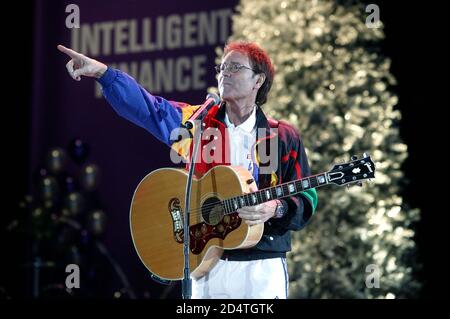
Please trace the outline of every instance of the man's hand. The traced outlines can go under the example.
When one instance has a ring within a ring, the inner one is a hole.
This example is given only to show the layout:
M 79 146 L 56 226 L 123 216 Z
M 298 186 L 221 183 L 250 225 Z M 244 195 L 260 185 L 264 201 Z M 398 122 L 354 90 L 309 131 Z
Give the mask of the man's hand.
M 250 206 L 241 208 L 237 210 L 241 218 L 249 225 L 255 225 L 261 223 L 263 223 L 274 216 L 277 205 L 277 200 L 273 200 L 254 206 Z M 258 190 L 251 187 L 251 192 Z
M 85 76 L 99 78 L 105 73 L 107 69 L 106 65 L 98 61 L 85 56 L 71 49 L 65 47 L 61 45 L 58 45 L 57 48 L 62 52 L 67 54 L 71 59 L 66 65 L 68 72 L 73 79 L 79 81 L 81 80 L 81 76 Z

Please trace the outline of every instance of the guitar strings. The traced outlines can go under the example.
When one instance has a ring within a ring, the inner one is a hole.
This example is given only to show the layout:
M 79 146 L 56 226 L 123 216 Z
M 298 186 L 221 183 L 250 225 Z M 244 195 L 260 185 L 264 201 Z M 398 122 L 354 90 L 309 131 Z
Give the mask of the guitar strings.
M 256 194 L 257 192 L 261 192 L 270 188 L 265 188 L 252 193 L 245 194 L 229 198 L 222 201 L 206 205 L 196 209 L 191 210 L 190 212 L 192 216 L 197 217 L 202 215 L 202 210 L 205 209 L 211 209 L 215 207 L 216 206 L 221 205 L 223 208 L 225 212 L 227 209 L 224 202 L 225 200 L 229 200 L 236 197 L 245 196 L 251 194 Z M 226 211 L 224 215 L 228 215 L 233 213 L 237 211 L 235 210 L 228 213 L 226 213 Z M 283 184 L 277 185 L 283 187 L 289 183 L 285 183 Z M 255 206 L 257 205 L 246 205 L 242 207 L 248 207 Z M 293 182 L 295 182 L 295 183 L 299 182 L 299 180 Z M 289 194 L 291 195 L 295 195 L 296 193 L 294 194 Z M 309 178 L 312 177 L 311 175 Z M 315 176 L 317 175 L 312 175 Z
M 224 202 L 225 200 L 229 200 L 234 197 L 232 197 L 219 202 L 218 202 L 210 204 L 191 210 L 190 211 L 190 215 L 195 217 L 202 216 L 202 210 L 207 209 L 211 209 L 215 207 L 221 205 L 225 213 L 224 215 L 228 215 L 233 213 L 237 211 L 235 210 L 228 213 L 226 211 L 227 209 Z M 248 207 L 255 206 L 257 205 L 246 205 L 242 207 Z M 239 195 L 242 196 L 247 195 L 249 194 L 245 194 L 243 195 Z M 248 193 L 251 194 L 255 194 L 253 193 Z M 240 196 L 235 196 L 238 197 Z M 218 213 L 220 212 L 215 212 Z
M 202 216 L 202 210 L 207 209 L 213 208 L 217 206 L 221 206 L 223 208 L 224 214 L 224 215 L 228 215 L 233 213 L 237 211 L 232 211 L 228 213 L 225 211 L 227 210 L 224 205 L 224 203 L 225 202 L 221 201 L 213 204 L 208 204 L 199 208 L 198 208 L 191 210 L 190 211 L 190 215 L 195 217 Z M 221 212 L 213 212 L 215 211 L 211 212 L 214 214 L 218 214 Z M 186 211 L 181 212 L 184 214 L 185 212 Z M 246 207 L 250 207 L 248 206 L 243 206 Z
M 226 209 L 224 205 L 224 201 L 220 201 L 212 204 L 208 204 L 199 208 L 198 208 L 191 210 L 190 211 L 190 215 L 194 217 L 197 217 L 202 216 L 202 210 L 207 209 L 213 208 L 217 206 L 222 206 L 222 207 L 224 211 L 224 215 L 228 215 L 233 213 L 237 211 L 235 210 L 228 213 L 226 212 L 227 208 Z M 242 207 L 248 207 L 255 206 L 257 205 L 247 205 L 245 206 Z M 214 211 L 211 213 L 215 214 L 219 214 L 221 212 L 214 212 Z M 183 213 L 184 215 L 184 210 Z
M 225 215 L 227 215 L 232 213 L 234 212 L 227 213 L 223 202 L 221 201 L 220 203 L 210 204 L 206 205 L 202 207 L 190 210 L 190 215 L 195 217 L 202 216 L 202 210 L 207 209 L 213 208 L 217 206 L 221 206 L 223 208 L 224 214 Z M 212 211 L 212 213 L 219 214 L 219 212 L 216 212 Z M 185 212 L 186 211 L 182 211 L 183 215 Z

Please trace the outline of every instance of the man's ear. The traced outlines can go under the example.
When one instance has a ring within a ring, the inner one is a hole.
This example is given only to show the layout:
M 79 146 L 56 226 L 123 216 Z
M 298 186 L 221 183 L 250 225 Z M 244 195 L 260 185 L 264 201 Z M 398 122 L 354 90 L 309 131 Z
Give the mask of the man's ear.
M 264 83 L 265 79 L 266 79 L 266 75 L 264 73 L 260 73 L 259 76 L 259 77 L 255 85 L 255 88 L 259 89 Z

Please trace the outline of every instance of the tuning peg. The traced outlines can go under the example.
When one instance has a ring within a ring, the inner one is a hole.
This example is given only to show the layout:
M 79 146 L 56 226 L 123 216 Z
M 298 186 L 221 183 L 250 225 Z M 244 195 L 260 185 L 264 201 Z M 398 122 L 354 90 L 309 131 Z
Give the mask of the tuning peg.
M 352 161 L 357 160 L 357 156 L 356 155 L 352 155 L 354 156 L 351 156 L 351 159 Z

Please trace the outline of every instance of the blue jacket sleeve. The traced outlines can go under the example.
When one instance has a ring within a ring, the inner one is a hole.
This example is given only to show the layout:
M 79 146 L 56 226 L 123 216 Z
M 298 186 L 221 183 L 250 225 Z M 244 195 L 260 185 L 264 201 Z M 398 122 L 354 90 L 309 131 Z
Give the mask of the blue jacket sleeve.
M 161 141 L 170 146 L 171 146 L 173 141 L 169 140 L 172 130 L 179 128 L 182 120 L 182 111 L 180 105 L 175 102 L 170 102 L 164 98 L 152 95 L 141 86 L 130 76 L 125 73 L 115 69 L 109 68 L 97 81 L 101 84 L 103 95 L 116 112 L 121 116 L 139 126 L 145 129 Z

